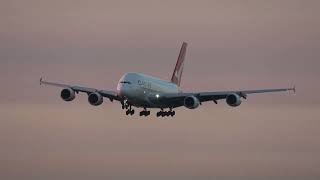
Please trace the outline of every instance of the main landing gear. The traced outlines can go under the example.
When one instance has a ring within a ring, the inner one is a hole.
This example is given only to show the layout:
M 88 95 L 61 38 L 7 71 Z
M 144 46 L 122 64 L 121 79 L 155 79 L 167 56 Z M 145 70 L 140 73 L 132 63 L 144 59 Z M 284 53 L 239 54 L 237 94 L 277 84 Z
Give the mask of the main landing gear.
M 138 115 L 143 116 L 149 116 L 150 115 L 150 111 L 147 111 L 145 107 L 144 110 L 140 112 L 140 114 Z
M 122 104 L 122 109 L 126 109 L 126 115 L 132 115 L 136 112 L 134 111 L 136 110 L 132 109 L 132 105 L 126 101 L 123 101 Z M 161 110 L 162 111 L 157 112 L 156 115 L 158 117 L 162 117 L 169 116 L 173 117 L 175 115 L 175 111 L 173 111 L 171 107 L 169 111 L 164 111 L 162 107 Z M 139 113 L 140 116 L 148 116 L 150 115 L 150 111 L 148 111 L 145 107 L 144 110 Z
M 158 117 L 161 116 L 161 117 L 168 116 L 172 116 L 172 118 L 175 114 L 175 111 L 172 111 L 172 108 L 170 108 L 170 111 L 163 111 L 163 109 L 160 110 L 162 111 L 157 112 L 156 116 Z

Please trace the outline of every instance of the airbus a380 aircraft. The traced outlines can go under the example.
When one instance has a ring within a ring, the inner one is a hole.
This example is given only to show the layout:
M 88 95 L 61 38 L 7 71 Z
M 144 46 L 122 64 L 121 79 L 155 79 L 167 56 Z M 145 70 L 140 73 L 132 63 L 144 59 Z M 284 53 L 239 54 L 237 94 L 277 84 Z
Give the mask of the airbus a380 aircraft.
M 273 89 L 248 90 L 230 91 L 206 92 L 195 92 L 187 93 L 182 91 L 179 87 L 180 85 L 187 45 L 184 41 L 182 45 L 172 77 L 170 82 L 168 81 L 157 78 L 139 73 L 127 73 L 122 76 L 118 83 L 116 91 L 102 90 L 91 88 L 44 81 L 40 78 L 40 84 L 55 86 L 63 88 L 61 92 L 61 98 L 66 101 L 71 101 L 75 99 L 76 93 L 83 92 L 88 94 L 88 100 L 91 105 L 95 106 L 102 105 L 104 97 L 109 99 L 110 101 L 117 100 L 122 104 L 122 109 L 126 109 L 126 115 L 133 115 L 135 111 L 131 106 L 144 109 L 140 112 L 140 116 L 147 116 L 151 114 L 146 108 L 155 108 L 162 109 L 155 115 L 160 116 L 174 116 L 176 112 L 172 109 L 182 106 L 191 109 L 195 109 L 204 102 L 208 101 L 212 101 L 217 104 L 218 100 L 225 99 L 227 104 L 233 107 L 239 106 L 242 103 L 241 98 L 246 99 L 248 94 L 263 93 L 272 92 L 289 91 L 291 90 L 295 92 L 295 87 L 291 88 Z M 169 109 L 169 111 L 164 111 L 164 109 Z

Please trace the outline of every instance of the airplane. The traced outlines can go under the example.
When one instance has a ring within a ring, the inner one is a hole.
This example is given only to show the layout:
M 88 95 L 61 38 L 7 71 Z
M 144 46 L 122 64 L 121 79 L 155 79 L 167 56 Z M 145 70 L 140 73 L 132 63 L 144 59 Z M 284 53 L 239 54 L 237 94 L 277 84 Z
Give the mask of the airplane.
M 40 85 L 45 85 L 56 86 L 62 88 L 60 95 L 63 100 L 68 102 L 74 100 L 77 94 L 80 92 L 88 94 L 88 101 L 91 105 L 96 106 L 101 105 L 106 97 L 112 102 L 115 100 L 121 102 L 122 108 L 126 110 L 126 115 L 133 115 L 136 111 L 131 107 L 143 108 L 139 115 L 142 116 L 149 116 L 150 112 L 147 108 L 152 108 L 161 109 L 156 114 L 157 117 L 174 116 L 175 114 L 174 108 L 181 107 L 183 106 L 189 109 L 196 109 L 204 102 L 211 101 L 217 104 L 219 100 L 225 99 L 226 102 L 229 106 L 234 107 L 238 106 L 242 103 L 242 99 L 247 99 L 247 95 L 251 94 L 287 91 L 291 91 L 295 92 L 295 85 L 293 88 L 246 90 L 230 91 L 202 92 L 185 92 L 180 89 L 180 86 L 187 46 L 187 42 L 183 42 L 172 76 L 171 81 L 164 80 L 140 73 L 131 72 L 123 75 L 118 83 L 115 91 L 103 90 L 87 87 L 72 85 L 58 83 L 45 81 L 40 77 Z M 164 111 L 164 109 L 168 109 L 168 111 Z

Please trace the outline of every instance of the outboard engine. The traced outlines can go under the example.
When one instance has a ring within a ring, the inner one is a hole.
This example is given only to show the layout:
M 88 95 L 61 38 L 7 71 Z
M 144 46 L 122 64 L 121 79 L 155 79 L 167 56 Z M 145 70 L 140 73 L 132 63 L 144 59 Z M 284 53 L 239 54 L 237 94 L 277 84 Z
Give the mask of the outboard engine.
M 240 105 L 242 101 L 241 100 L 239 95 L 235 93 L 231 94 L 230 94 L 226 97 L 226 101 L 229 106 L 235 107 Z
M 95 92 L 90 94 L 89 93 L 88 100 L 88 101 L 91 105 L 96 106 L 101 105 L 103 102 L 103 98 L 101 94 L 97 92 Z
M 66 88 L 62 90 L 60 95 L 63 100 L 66 101 L 71 101 L 75 99 L 75 91 L 70 88 Z
M 187 96 L 189 97 L 185 97 L 184 102 L 184 106 L 190 109 L 194 109 L 198 107 L 200 104 L 200 103 L 199 99 L 194 96 Z

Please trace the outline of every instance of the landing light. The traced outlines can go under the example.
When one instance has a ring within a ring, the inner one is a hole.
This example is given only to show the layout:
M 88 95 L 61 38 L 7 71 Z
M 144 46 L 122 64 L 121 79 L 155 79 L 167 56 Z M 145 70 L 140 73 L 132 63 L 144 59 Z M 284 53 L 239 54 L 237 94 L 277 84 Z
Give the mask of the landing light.
M 159 98 L 159 94 L 156 94 L 156 98 Z

